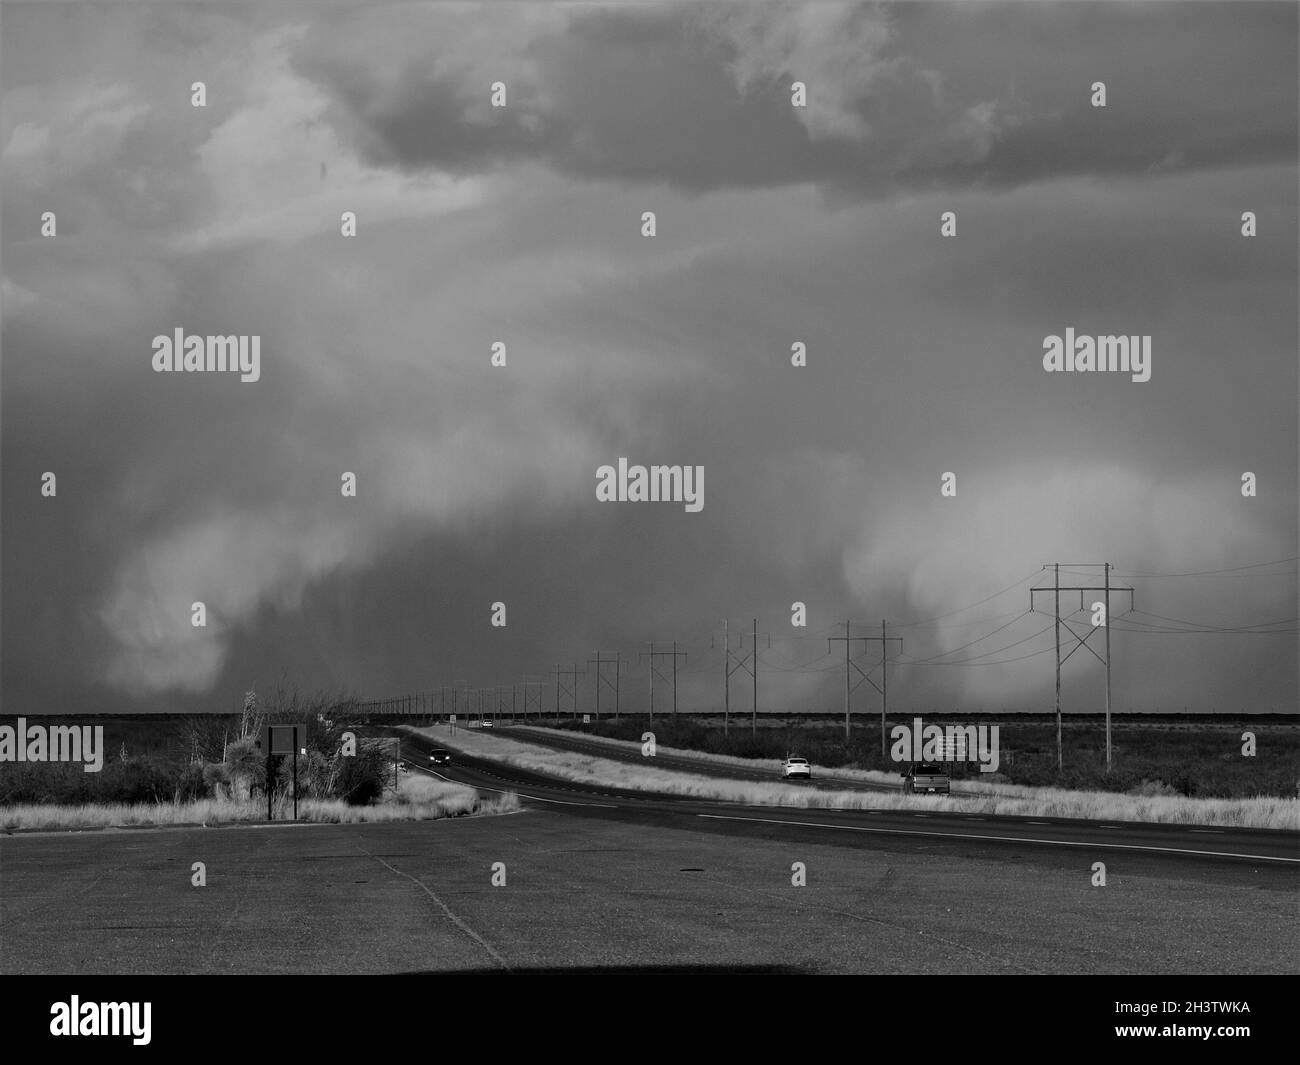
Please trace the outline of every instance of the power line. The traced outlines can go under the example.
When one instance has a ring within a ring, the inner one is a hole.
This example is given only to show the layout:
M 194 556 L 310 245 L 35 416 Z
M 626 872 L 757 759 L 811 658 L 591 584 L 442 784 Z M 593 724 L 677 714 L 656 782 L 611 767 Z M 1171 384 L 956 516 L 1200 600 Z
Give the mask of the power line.
M 1231 633 L 1236 632 L 1246 632 L 1286 624 L 1294 624 L 1298 619 L 1294 617 L 1242 626 L 1213 626 L 1160 615 L 1140 610 L 1135 610 L 1131 612 L 1163 621 L 1193 627 L 1188 629 L 1173 631 L 1197 631 Z M 1137 619 L 1129 619 L 1136 624 L 1146 624 Z
M 1132 573 L 1116 574 L 1116 576 L 1126 579 L 1137 578 L 1153 578 L 1176 577 L 1205 576 L 1220 574 L 1229 574 L 1247 570 L 1288 563 L 1300 560 L 1300 556 L 1293 556 L 1283 559 L 1256 563 L 1222 569 L 1169 573 Z M 1284 576 L 1290 574 L 1276 574 L 1276 576 Z M 1269 576 L 1274 574 L 1263 574 L 1260 576 Z
M 952 662 L 916 663 L 901 661 L 903 665 L 948 666 L 975 667 L 1004 664 L 1023 660 L 1051 652 L 1055 649 L 1049 646 L 1027 654 L 1004 659 L 991 659 L 987 661 L 980 661 L 976 659 L 971 659 Z M 1016 642 L 1023 643 L 1050 630 L 1053 626 L 1049 624 L 1043 629 L 1024 640 Z
M 1050 623 L 1040 630 L 1010 644 L 966 659 L 944 662 L 925 659 L 915 660 L 903 659 L 903 664 L 911 666 L 940 666 L 982 664 L 993 664 L 978 661 L 1028 642 L 1053 628 L 1053 624 Z M 1044 652 L 1034 652 L 1035 654 Z M 1019 660 L 1012 659 L 1006 661 Z
M 934 617 L 915 622 L 896 624 L 896 629 L 901 629 L 922 626 L 934 621 L 946 618 L 973 608 L 1014 590 L 1023 584 L 1038 577 L 1041 573 L 1034 573 L 1023 578 L 1003 589 L 973 603 Z
M 930 656 L 926 659 L 914 660 L 916 662 L 930 662 L 947 656 L 970 647 L 1010 627 L 1022 618 L 1028 616 L 1032 611 L 1023 611 L 1010 621 L 1003 625 L 965 644 L 942 653 Z

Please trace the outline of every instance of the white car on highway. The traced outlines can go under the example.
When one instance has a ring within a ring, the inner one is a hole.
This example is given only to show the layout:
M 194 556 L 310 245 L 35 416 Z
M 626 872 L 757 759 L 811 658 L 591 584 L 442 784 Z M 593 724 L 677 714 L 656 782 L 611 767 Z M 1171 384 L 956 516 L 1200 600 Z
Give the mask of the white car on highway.
M 782 765 L 782 773 L 783 779 L 792 779 L 797 778 L 811 780 L 811 767 L 808 761 L 801 757 L 792 756 L 786 758 Z

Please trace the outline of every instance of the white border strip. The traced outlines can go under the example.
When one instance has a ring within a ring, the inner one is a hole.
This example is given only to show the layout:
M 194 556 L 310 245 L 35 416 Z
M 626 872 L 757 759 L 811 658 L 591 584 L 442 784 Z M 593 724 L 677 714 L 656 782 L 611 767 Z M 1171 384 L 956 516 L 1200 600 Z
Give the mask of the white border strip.
M 882 834 L 917 836 L 935 836 L 963 840 L 980 840 L 1051 845 L 1081 848 L 1119 849 L 1203 856 L 1240 858 L 1268 862 L 1300 863 L 1300 858 L 1283 857 L 1143 845 L 1130 845 L 1105 842 L 1079 842 L 1031 838 L 902 829 L 890 829 L 822 823 L 796 822 L 772 819 L 725 815 L 697 814 L 698 817 L 736 821 L 747 821 L 796 827 L 813 827 Z

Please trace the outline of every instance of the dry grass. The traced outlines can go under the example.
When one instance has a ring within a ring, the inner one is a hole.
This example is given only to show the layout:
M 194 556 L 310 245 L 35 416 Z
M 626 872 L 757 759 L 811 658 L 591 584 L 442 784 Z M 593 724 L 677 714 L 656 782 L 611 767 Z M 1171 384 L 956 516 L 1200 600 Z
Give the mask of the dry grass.
M 837 809 L 872 809 L 945 810 L 984 814 L 1205 825 L 1210 826 L 1300 830 L 1300 800 L 1283 798 L 1225 799 L 1195 799 L 1182 796 L 1143 796 L 997 784 L 950 797 L 904 795 L 900 792 L 825 791 L 793 785 L 698 777 L 687 774 L 535 746 L 497 734 L 487 737 L 462 730 L 449 737 L 444 729 L 420 731 L 437 737 L 440 744 L 575 782 L 758 805 Z M 872 773 L 871 777 L 884 777 L 892 784 L 898 780 L 890 774 Z M 850 771 L 835 771 L 836 776 L 868 776 Z
M 22 805 L 0 808 L 0 830 L 86 829 L 139 826 L 204 825 L 265 822 L 266 801 L 241 801 L 206 799 L 188 802 L 62 806 L 53 804 Z M 513 812 L 521 807 L 516 796 L 511 792 L 494 799 L 480 799 L 474 789 L 410 773 L 402 779 L 397 793 L 378 805 L 351 806 L 340 800 L 302 799 L 298 805 L 298 820 L 319 823 L 364 823 L 439 819 L 447 817 Z M 277 821 L 293 818 L 292 799 L 275 801 L 274 810 Z
M 746 758 L 682 748 L 675 748 L 657 744 L 657 752 L 677 758 L 687 759 L 705 764 L 728 765 L 749 769 L 770 769 L 775 774 L 779 772 L 781 760 Z M 836 778 L 897 787 L 900 781 L 899 773 L 838 767 L 830 768 L 813 764 L 813 771 L 821 778 Z M 571 736 L 595 744 L 605 744 L 621 750 L 640 752 L 640 743 L 584 733 L 562 731 L 551 729 L 540 729 L 535 726 L 519 726 L 511 731 L 519 733 L 537 732 L 543 735 L 550 734 L 565 737 Z M 791 754 L 799 755 L 798 751 L 792 749 Z

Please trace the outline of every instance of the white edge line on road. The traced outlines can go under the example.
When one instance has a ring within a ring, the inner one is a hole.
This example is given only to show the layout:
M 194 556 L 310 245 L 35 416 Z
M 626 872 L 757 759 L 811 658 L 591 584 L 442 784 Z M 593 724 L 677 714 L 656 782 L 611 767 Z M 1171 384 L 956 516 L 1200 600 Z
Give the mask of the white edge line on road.
M 1028 843 L 1084 848 L 1091 847 L 1221 857 L 1231 857 L 1270 862 L 1300 863 L 1300 858 L 1282 857 L 1142 845 L 1130 845 L 1101 842 L 1082 842 L 1051 840 L 1023 837 L 1013 837 L 943 832 L 923 830 L 889 829 L 821 823 L 795 822 L 772 819 L 705 814 L 697 814 L 698 817 L 736 821 L 748 821 L 797 827 L 814 827 L 882 834 L 936 836 L 959 839 Z
M 532 800 L 574 806 L 599 808 L 614 809 L 619 809 L 617 805 L 608 804 L 586 803 L 549 799 L 541 797 L 528 795 L 521 792 L 516 792 L 519 797 Z
M 521 798 L 566 805 L 615 809 L 620 808 L 615 805 L 606 804 L 586 803 L 550 799 L 525 794 L 515 789 L 514 794 Z M 509 793 L 502 789 L 482 787 L 455 780 L 412 762 L 415 767 L 443 780 L 460 786 L 477 790 L 490 791 L 502 794 Z

